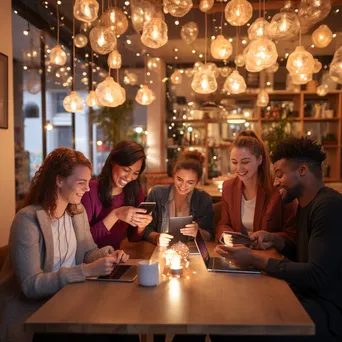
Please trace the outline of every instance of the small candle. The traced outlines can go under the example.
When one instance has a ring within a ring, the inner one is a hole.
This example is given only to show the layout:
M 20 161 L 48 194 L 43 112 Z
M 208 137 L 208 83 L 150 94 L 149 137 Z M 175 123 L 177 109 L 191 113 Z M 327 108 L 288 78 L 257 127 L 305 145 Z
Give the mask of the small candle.
M 170 269 L 171 269 L 171 274 L 176 275 L 180 274 L 182 270 L 183 267 L 181 265 L 181 256 L 177 253 L 172 256 L 172 257 Z

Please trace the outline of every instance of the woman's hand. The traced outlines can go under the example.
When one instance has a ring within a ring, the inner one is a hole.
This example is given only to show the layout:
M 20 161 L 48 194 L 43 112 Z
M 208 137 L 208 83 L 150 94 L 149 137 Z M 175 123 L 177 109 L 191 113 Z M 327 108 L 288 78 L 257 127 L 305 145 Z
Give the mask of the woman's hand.
M 132 207 L 134 206 L 124 206 L 117 208 L 113 209 L 113 210 L 115 214 L 118 219 L 127 223 L 135 227 L 137 227 L 141 220 L 141 216 L 149 216 L 147 215 L 140 215 L 146 213 L 146 209 L 138 208 Z
M 135 222 L 137 223 L 138 228 L 144 228 L 152 222 L 152 214 L 136 214 L 135 218 Z
M 98 259 L 91 263 L 87 264 L 85 264 L 83 269 L 85 277 L 95 277 L 107 275 L 111 273 L 116 262 L 116 258 L 110 255 L 106 256 Z
M 199 228 L 198 224 L 194 221 L 192 221 L 192 223 L 185 226 L 185 228 L 181 228 L 180 231 L 183 235 L 188 236 L 190 236 L 196 238 L 197 233 Z
M 114 263 L 119 264 L 120 262 L 124 263 L 125 262 L 129 259 L 129 255 L 123 252 L 125 251 L 122 250 L 117 250 L 110 254 L 106 257 L 113 257 L 115 259 Z
M 156 238 L 156 245 L 160 246 L 165 247 L 169 246 L 170 241 L 173 239 L 173 236 L 169 234 L 165 233 L 160 233 Z

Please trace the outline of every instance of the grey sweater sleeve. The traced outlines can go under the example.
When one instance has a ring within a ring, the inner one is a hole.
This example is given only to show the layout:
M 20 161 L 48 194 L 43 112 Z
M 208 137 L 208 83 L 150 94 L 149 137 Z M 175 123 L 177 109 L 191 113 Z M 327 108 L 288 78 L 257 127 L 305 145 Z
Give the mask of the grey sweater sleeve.
M 14 269 L 14 272 L 23 291 L 26 297 L 31 298 L 42 298 L 50 296 L 58 292 L 61 288 L 70 283 L 81 282 L 85 281 L 85 276 L 83 270 L 83 263 L 72 267 L 62 267 L 56 272 L 44 272 L 45 251 L 41 252 L 40 245 L 40 241 L 43 237 L 35 217 L 31 213 L 19 212 L 16 216 L 12 224 L 9 242 L 10 259 Z M 89 263 L 107 254 L 113 249 L 110 247 L 105 247 L 99 250 L 93 240 L 89 230 L 89 224 L 83 226 L 85 231 L 83 241 L 77 241 L 79 247 L 80 245 L 85 253 L 84 262 Z
M 288 260 L 282 260 L 270 259 L 266 268 L 266 272 L 272 275 L 285 280 L 305 291 L 313 291 L 317 293 L 325 293 L 331 289 L 331 285 L 339 279 L 339 271 L 342 260 L 341 238 L 342 236 L 341 229 L 342 217 L 341 202 L 333 198 L 321 202 L 315 208 L 308 219 L 310 223 L 311 232 L 308 243 L 308 262 L 292 262 Z

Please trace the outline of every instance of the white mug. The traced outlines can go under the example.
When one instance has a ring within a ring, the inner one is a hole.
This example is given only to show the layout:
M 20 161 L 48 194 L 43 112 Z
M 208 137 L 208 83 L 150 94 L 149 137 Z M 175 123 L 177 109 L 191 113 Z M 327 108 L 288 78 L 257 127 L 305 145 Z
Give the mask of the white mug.
M 155 261 L 145 260 L 138 262 L 138 281 L 141 286 L 154 286 L 158 285 L 159 281 L 159 262 Z

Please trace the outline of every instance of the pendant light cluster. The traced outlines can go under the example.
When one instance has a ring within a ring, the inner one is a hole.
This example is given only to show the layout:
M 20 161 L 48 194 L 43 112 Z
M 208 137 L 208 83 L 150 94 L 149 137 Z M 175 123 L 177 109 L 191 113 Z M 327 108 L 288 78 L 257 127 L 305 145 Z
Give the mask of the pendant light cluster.
M 244 65 L 249 72 L 260 72 L 265 69 L 267 73 L 275 73 L 279 67 L 277 61 L 278 55 L 275 43 L 271 40 L 285 40 L 301 38 L 300 23 L 304 32 L 327 16 L 331 8 L 330 0 L 302 0 L 297 14 L 288 4 L 273 17 L 270 23 L 265 19 L 265 0 L 263 0 L 264 15 L 259 11 L 259 16 L 248 29 L 248 36 L 251 42 L 244 49 L 242 53 L 238 53 L 238 34 L 236 39 L 237 45 L 234 58 L 236 70 L 227 67 L 219 68 L 213 63 L 207 63 L 207 13 L 214 4 L 214 0 L 200 0 L 199 9 L 205 13 L 205 44 L 204 63 L 198 62 L 192 67 L 183 71 L 175 70 L 170 77 L 171 84 L 181 84 L 184 76 L 193 77 L 191 84 L 192 89 L 199 94 L 210 94 L 217 90 L 217 78 L 220 74 L 225 77 L 224 90 L 232 94 L 238 94 L 246 91 L 246 82 L 236 69 Z M 109 74 L 96 88 L 90 91 L 86 101 L 87 105 L 92 106 L 100 105 L 114 107 L 124 103 L 127 94 L 119 82 L 118 72 L 122 65 L 122 60 L 118 47 L 118 38 L 127 31 L 129 23 L 126 15 L 122 9 L 108 1 L 109 8 L 104 10 L 104 0 L 102 4 L 102 14 L 98 21 L 99 5 L 97 0 L 75 0 L 73 9 L 74 17 L 82 22 L 81 32 L 74 36 L 73 47 L 84 48 L 88 43 L 88 38 L 84 33 L 90 30 L 89 40 L 92 50 L 97 54 L 108 55 Z M 130 0 L 132 26 L 140 35 L 141 42 L 147 47 L 157 49 L 168 43 L 168 29 L 163 12 L 174 17 L 183 17 L 193 8 L 193 0 L 163 0 L 162 4 L 153 1 L 139 0 Z M 210 52 L 214 59 L 227 61 L 233 53 L 232 42 L 223 36 L 223 17 L 230 25 L 239 27 L 244 25 L 252 18 L 253 8 L 248 0 L 230 0 L 226 5 L 222 4 L 221 32 L 211 41 Z M 322 66 L 300 43 L 288 58 L 286 66 L 295 84 L 304 84 L 311 80 L 313 73 L 319 72 Z M 321 25 L 311 34 L 314 47 L 323 48 L 332 42 L 332 31 L 325 25 Z M 194 43 L 199 33 L 199 26 L 194 22 L 190 21 L 181 26 L 180 35 L 183 41 L 189 45 Z M 59 19 L 57 6 L 57 44 L 50 52 L 51 63 L 62 66 L 66 63 L 67 55 L 59 43 Z M 137 92 L 136 101 L 144 106 L 154 102 L 155 93 L 147 86 L 146 79 Z M 337 51 L 330 66 L 330 77 L 337 82 L 341 82 L 341 53 Z M 66 110 L 73 112 L 83 109 L 74 89 L 64 101 Z M 144 67 L 151 71 L 160 70 L 160 59 L 150 57 Z M 138 82 L 136 74 L 126 71 L 122 81 L 127 85 L 136 85 Z M 266 90 L 262 89 L 258 95 L 257 106 L 267 106 L 269 99 Z M 112 69 L 117 70 L 116 81 L 110 73 Z M 323 93 L 327 89 L 323 84 L 318 92 Z M 96 24 L 90 29 L 88 26 L 92 23 Z M 72 83 L 75 84 L 75 70 Z

